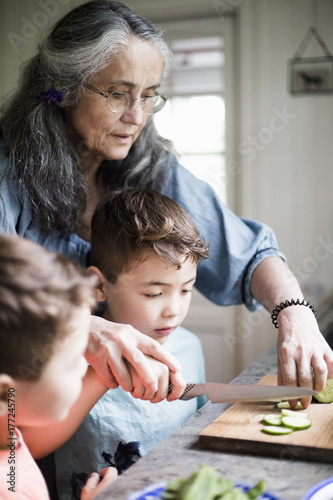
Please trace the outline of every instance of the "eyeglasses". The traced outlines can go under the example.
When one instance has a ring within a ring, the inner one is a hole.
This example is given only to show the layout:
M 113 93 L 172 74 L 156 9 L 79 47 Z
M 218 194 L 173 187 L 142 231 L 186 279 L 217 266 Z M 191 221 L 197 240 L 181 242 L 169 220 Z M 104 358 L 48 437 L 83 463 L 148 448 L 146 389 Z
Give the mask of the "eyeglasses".
M 95 87 L 90 84 L 84 82 L 83 85 L 87 88 L 100 95 L 107 99 L 107 102 L 110 106 L 112 112 L 119 113 L 123 113 L 131 108 L 138 100 L 143 111 L 143 112 L 149 115 L 153 114 L 161 110 L 164 106 L 167 100 L 166 97 L 156 92 L 152 95 L 149 95 L 133 99 L 129 92 L 121 91 L 113 91 L 108 95 L 102 92 Z

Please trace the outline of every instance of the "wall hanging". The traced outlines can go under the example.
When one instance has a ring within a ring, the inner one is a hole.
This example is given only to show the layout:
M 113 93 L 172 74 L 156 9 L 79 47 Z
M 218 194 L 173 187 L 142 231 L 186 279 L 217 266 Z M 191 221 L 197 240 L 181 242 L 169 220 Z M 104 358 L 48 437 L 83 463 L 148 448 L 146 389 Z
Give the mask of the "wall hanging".
M 328 49 L 315 27 L 310 27 L 303 39 L 293 58 L 289 60 L 289 89 L 292 94 L 328 94 L 333 93 L 333 56 Z M 324 52 L 325 57 L 302 57 L 306 48 L 308 45 L 313 35 Z

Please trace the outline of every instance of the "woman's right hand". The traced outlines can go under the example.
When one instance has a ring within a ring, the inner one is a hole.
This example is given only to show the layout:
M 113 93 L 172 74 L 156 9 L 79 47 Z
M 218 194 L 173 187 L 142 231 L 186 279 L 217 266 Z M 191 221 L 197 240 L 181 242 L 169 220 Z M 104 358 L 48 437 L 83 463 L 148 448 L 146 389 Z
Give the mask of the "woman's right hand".
M 183 385 L 183 380 L 180 374 L 180 365 L 176 358 L 165 349 L 158 342 L 128 325 L 117 324 L 96 316 L 91 316 L 90 336 L 86 354 L 87 362 L 92 365 L 100 379 L 107 387 L 114 388 L 121 386 L 125 391 L 130 392 L 134 389 L 128 365 L 132 366 L 144 387 L 152 394 L 161 394 L 159 387 L 159 379 L 145 355 L 147 355 L 164 364 L 169 372 L 169 377 L 174 386 L 170 396 L 172 400 L 180 396 Z

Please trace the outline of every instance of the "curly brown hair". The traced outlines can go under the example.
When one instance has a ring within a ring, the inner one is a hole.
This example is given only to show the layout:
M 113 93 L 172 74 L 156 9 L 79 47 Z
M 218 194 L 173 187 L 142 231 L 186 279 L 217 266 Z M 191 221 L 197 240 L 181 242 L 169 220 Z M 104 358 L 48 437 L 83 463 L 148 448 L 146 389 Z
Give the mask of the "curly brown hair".
M 153 249 L 166 263 L 180 268 L 185 259 L 190 258 L 196 263 L 203 259 L 207 259 L 209 255 L 208 248 L 188 213 L 172 199 L 151 189 L 127 188 L 122 190 L 115 190 L 107 194 L 101 201 L 95 211 L 92 219 L 91 264 L 97 267 L 105 276 L 109 282 L 115 283 L 119 275 L 132 269 L 135 264 L 142 259 L 144 250 Z

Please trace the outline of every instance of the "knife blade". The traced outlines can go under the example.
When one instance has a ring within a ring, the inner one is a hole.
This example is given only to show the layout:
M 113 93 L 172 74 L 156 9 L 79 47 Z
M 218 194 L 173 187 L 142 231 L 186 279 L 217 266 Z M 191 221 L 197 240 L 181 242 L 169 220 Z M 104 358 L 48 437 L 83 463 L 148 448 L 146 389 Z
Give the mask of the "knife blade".
M 211 383 L 188 383 L 183 393 L 179 399 L 185 401 L 200 396 L 205 395 L 213 403 L 226 403 L 238 401 L 276 401 L 296 399 L 314 396 L 317 392 L 309 389 L 296 386 L 283 386 L 261 385 L 241 385 L 233 384 Z M 173 386 L 170 382 L 169 387 L 169 394 Z

